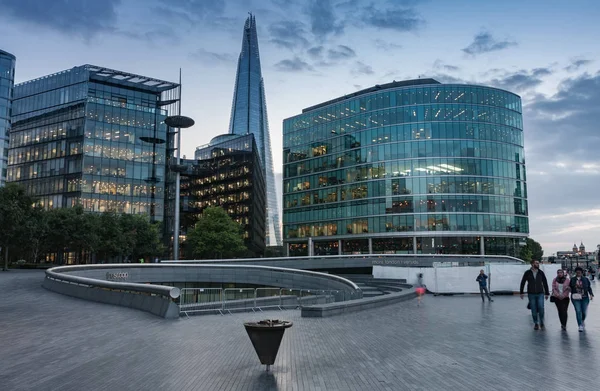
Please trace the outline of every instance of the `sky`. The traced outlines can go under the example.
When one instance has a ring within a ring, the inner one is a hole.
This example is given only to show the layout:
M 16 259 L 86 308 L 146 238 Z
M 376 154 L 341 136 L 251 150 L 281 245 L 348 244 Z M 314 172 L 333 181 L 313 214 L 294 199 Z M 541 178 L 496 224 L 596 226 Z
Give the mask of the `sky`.
M 0 48 L 17 56 L 16 82 L 21 82 L 81 65 L 91 64 L 176 82 L 182 67 L 182 112 L 196 120 L 196 125 L 184 132 L 182 154 L 192 157 L 196 146 L 208 143 L 214 136 L 228 132 L 237 58 L 241 47 L 243 25 L 249 11 L 256 16 L 277 184 L 281 204 L 282 140 L 282 121 L 309 106 L 380 83 L 429 76 L 441 81 L 490 85 L 514 92 L 522 96 L 531 237 L 541 243 L 547 256 L 582 242 L 592 251 L 600 242 L 600 80 L 600 2 L 593 0 L 508 0 L 500 1 L 441 0 L 0 0 Z

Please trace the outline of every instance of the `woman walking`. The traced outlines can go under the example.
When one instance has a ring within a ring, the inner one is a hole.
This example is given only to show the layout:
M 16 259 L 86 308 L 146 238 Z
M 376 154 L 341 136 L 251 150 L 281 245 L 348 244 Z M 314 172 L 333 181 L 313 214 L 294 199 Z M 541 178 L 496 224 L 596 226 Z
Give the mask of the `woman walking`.
M 576 312 L 578 327 L 579 325 L 579 332 L 583 332 L 585 328 L 585 321 L 587 313 L 587 308 L 590 300 L 593 300 L 593 293 L 591 287 L 590 281 L 587 277 L 583 276 L 583 270 L 580 266 L 575 269 L 575 277 L 572 278 L 570 283 L 571 293 L 571 299 Z
M 565 332 L 568 318 L 568 309 L 570 301 L 569 296 L 571 291 L 570 286 L 570 280 L 566 276 L 563 270 L 559 269 L 557 272 L 557 277 L 553 279 L 552 286 L 552 293 L 551 300 L 555 303 L 560 321 L 562 330 Z

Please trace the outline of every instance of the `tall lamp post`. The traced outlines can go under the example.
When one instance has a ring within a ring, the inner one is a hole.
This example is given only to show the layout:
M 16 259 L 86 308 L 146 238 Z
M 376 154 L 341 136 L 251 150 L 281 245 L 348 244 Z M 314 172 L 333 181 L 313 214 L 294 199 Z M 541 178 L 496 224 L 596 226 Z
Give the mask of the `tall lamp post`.
M 170 167 L 176 172 L 175 195 L 175 209 L 173 237 L 173 260 L 179 260 L 179 243 L 180 221 L 180 182 L 181 164 L 180 160 L 181 142 L 181 129 L 189 128 L 195 124 L 194 120 L 188 117 L 180 115 L 181 111 L 181 105 L 179 105 L 178 115 L 170 116 L 165 119 L 165 123 L 171 128 L 177 128 L 177 141 L 176 160 L 175 167 Z

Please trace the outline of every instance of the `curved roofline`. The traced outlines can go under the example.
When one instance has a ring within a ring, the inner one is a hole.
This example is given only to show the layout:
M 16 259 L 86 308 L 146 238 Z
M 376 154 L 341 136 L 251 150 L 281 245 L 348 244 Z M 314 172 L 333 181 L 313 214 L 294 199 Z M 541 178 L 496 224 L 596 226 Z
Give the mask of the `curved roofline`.
M 421 79 L 414 79 L 402 81 L 394 81 L 390 83 L 378 85 L 349 94 L 315 105 L 306 108 L 302 110 L 302 114 L 334 104 L 361 96 L 390 89 L 420 86 L 433 85 L 458 86 L 479 87 L 503 91 L 511 94 L 521 99 L 521 96 L 513 92 L 500 88 L 479 84 L 453 83 L 442 83 L 432 78 L 425 78 Z
M 0 55 L 4 55 L 10 57 L 14 60 L 16 60 L 16 56 L 12 54 L 1 49 L 0 50 Z

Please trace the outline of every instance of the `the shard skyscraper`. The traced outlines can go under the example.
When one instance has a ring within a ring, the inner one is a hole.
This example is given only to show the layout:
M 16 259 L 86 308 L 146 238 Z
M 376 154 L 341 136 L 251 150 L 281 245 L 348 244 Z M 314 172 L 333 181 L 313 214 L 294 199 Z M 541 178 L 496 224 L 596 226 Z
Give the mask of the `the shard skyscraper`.
M 282 245 L 280 224 L 272 156 L 270 137 L 263 80 L 261 69 L 255 17 L 251 14 L 245 22 L 241 52 L 239 58 L 231 113 L 229 133 L 242 135 L 250 133 L 254 134 L 265 174 L 267 190 L 267 211 L 266 242 L 267 246 L 277 246 Z

